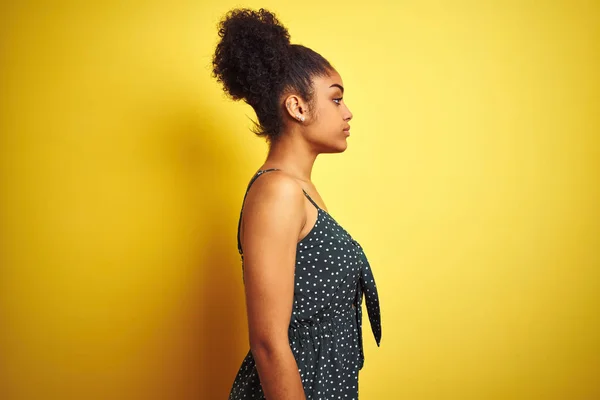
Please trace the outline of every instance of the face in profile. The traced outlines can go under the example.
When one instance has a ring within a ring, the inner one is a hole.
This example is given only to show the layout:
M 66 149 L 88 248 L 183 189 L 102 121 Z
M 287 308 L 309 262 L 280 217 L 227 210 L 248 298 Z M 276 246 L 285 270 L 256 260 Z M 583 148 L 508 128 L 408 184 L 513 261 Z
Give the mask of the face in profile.
M 344 90 L 342 78 L 336 71 L 331 71 L 328 76 L 314 77 L 313 82 L 314 93 L 313 109 L 308 112 L 310 121 L 305 132 L 305 137 L 318 153 L 337 153 L 345 151 L 347 147 L 347 139 L 350 134 L 350 127 L 349 122 L 353 116 L 343 99 Z

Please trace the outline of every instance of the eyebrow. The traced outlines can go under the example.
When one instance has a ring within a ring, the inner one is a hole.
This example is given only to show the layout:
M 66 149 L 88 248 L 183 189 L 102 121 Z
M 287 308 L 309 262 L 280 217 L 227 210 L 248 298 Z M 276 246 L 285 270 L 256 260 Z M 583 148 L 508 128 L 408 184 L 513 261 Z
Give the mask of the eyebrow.
M 340 85 L 336 83 L 335 83 L 331 85 L 330 88 L 335 87 L 339 88 L 341 90 L 342 94 L 344 93 L 344 89 L 343 86 Z

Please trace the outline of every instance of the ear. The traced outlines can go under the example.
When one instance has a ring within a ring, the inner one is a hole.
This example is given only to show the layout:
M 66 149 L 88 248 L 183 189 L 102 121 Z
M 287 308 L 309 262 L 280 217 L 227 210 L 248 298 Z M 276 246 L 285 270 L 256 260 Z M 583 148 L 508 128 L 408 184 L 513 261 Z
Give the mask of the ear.
M 297 95 L 291 94 L 284 99 L 284 105 L 285 109 L 290 117 L 297 121 L 304 122 L 307 116 L 308 109 L 305 102 Z

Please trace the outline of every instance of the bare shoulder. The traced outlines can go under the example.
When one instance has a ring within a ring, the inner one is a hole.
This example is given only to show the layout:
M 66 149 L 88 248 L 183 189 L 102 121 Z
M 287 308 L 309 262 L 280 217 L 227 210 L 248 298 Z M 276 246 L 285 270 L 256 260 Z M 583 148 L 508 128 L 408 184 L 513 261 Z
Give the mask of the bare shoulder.
M 286 212 L 303 211 L 303 196 L 302 189 L 298 183 L 291 177 L 280 171 L 272 171 L 263 174 L 257 178 L 250 188 L 246 200 L 245 211 L 265 209 L 286 213 Z
M 278 171 L 272 171 L 259 176 L 250 187 L 243 210 L 241 230 L 241 242 L 245 254 L 245 261 L 250 265 L 256 254 L 261 261 L 261 265 L 265 263 L 265 257 L 278 251 L 286 252 L 295 249 L 299 235 L 306 222 L 306 216 L 302 188 L 292 177 Z M 281 260 L 282 255 L 280 254 L 275 257 Z

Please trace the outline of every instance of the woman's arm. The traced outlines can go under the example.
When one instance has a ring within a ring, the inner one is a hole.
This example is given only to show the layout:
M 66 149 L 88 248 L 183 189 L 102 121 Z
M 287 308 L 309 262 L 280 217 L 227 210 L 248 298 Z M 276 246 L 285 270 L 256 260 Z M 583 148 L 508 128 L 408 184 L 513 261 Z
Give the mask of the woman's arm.
M 272 172 L 256 180 L 248 194 L 244 207 L 241 239 L 244 256 L 244 278 L 249 330 L 250 347 L 254 358 L 265 397 L 269 400 L 306 400 L 297 364 L 289 345 L 288 332 L 293 301 L 295 261 L 298 237 L 306 219 L 303 194 L 297 183 L 293 179 L 278 172 Z

